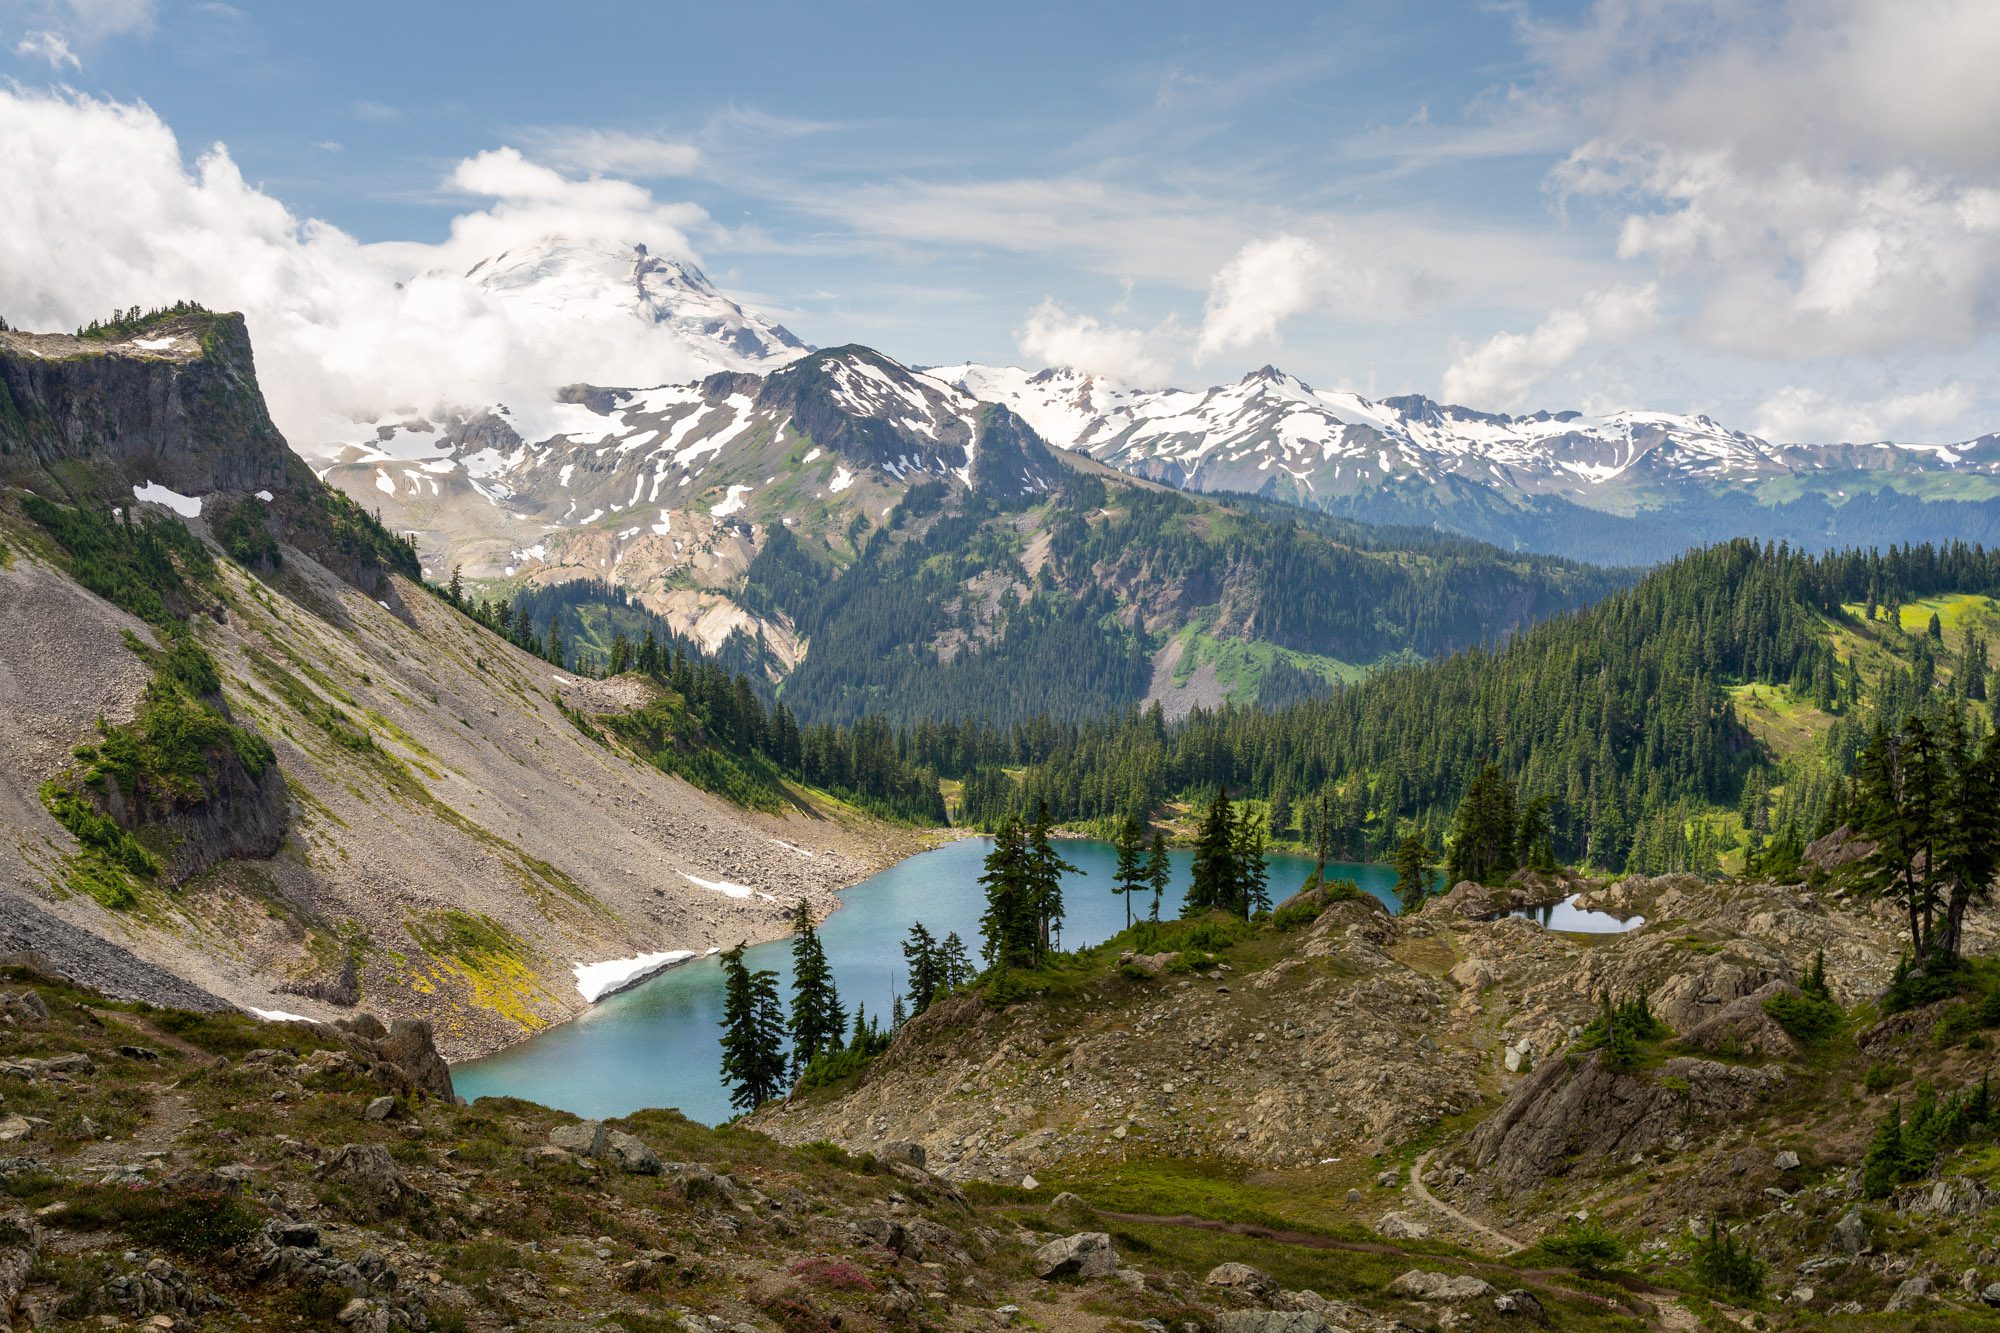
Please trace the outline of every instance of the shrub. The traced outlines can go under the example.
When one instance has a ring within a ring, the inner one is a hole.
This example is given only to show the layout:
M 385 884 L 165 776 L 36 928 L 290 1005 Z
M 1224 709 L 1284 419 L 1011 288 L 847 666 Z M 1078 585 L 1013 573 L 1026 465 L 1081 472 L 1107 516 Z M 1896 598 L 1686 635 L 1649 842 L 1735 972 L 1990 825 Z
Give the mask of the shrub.
M 1302 902 L 1289 903 L 1278 908 L 1271 917 L 1271 923 L 1274 929 L 1282 933 L 1301 928 L 1314 922 L 1323 911 L 1324 903 L 1309 900 Z
M 1870 1093 L 1881 1093 L 1893 1086 L 1904 1077 L 1903 1072 L 1893 1063 L 1886 1061 L 1876 1061 L 1869 1066 L 1863 1078 L 1863 1087 Z
M 791 1275 L 806 1285 L 821 1290 L 858 1292 L 872 1294 L 880 1290 L 879 1285 L 851 1260 L 813 1256 L 795 1262 L 789 1269 Z
M 1933 1026 L 1932 1035 L 1935 1044 L 1941 1048 L 1949 1048 L 1976 1034 L 1981 1027 L 1980 1010 L 1970 1003 L 1958 1002 L 1947 1006 Z
M 1602 997 L 1600 1012 L 1584 1029 L 1573 1044 L 1573 1050 L 1580 1053 L 1604 1049 L 1607 1066 L 1623 1073 L 1636 1068 L 1643 1058 L 1643 1044 L 1660 1040 L 1671 1035 L 1671 1030 L 1651 1012 L 1648 996 L 1642 991 L 1635 999 L 1615 1003 L 1607 991 Z
M 1882 1004 L 1884 1014 L 1908 1011 L 1958 994 L 1963 971 L 1962 964 L 1934 961 L 1922 968 L 1917 968 L 1906 954 L 1899 962 Z
M 1544 1237 L 1538 1242 L 1538 1248 L 1557 1262 L 1591 1273 L 1598 1272 L 1616 1265 L 1624 1258 L 1625 1248 L 1616 1235 L 1593 1220 L 1572 1220 L 1560 1231 Z
M 1844 1018 L 1843 1010 L 1830 999 L 1807 994 L 1794 994 L 1786 992 L 1768 997 L 1763 1004 L 1764 1010 L 1789 1036 L 1804 1045 L 1821 1040 L 1838 1030 Z
M 1767 1265 L 1755 1256 L 1747 1242 L 1740 1241 L 1716 1218 L 1711 1216 L 1706 1235 L 1697 1241 L 1693 1258 L 1694 1275 L 1700 1284 L 1716 1293 L 1744 1300 L 1754 1300 L 1761 1294 L 1766 1280 Z

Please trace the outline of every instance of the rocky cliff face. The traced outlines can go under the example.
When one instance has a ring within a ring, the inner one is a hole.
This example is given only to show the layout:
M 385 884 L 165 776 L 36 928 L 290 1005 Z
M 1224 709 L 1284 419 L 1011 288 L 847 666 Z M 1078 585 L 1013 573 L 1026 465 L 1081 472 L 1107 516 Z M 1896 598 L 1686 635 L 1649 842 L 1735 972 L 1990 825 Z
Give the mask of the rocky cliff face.
M 0 482 L 43 490 L 56 498 L 129 504 L 133 486 L 152 482 L 186 496 L 301 489 L 312 477 L 270 421 L 256 379 L 249 338 L 240 314 L 189 313 L 139 321 L 123 335 L 85 338 L 46 334 L 0 333 Z
M 329 1017 L 366 1002 L 394 1017 L 430 1019 L 453 1055 L 485 1050 L 584 1009 L 571 969 L 581 963 L 777 936 L 799 898 L 827 907 L 832 893 L 915 846 L 914 836 L 834 808 L 755 816 L 585 736 L 563 712 L 579 683 L 514 650 L 408 580 L 415 555 L 352 502 L 323 486 L 269 426 L 239 318 L 188 311 L 122 325 L 102 337 L 0 335 L 0 914 L 38 924 L 7 937 L 93 979 L 122 949 L 231 1002 Z M 50 796 L 52 780 L 134 840 L 129 846 Z M 179 643 L 193 668 L 169 680 L 166 660 Z M 112 507 L 139 516 L 136 528 L 104 518 Z

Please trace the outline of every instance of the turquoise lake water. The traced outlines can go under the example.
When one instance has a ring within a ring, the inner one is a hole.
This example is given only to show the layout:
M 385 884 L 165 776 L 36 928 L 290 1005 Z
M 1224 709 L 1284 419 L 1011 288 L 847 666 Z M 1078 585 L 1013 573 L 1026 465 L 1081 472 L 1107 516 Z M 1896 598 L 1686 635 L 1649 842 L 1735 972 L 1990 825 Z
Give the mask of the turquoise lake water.
M 493 1095 L 516 1096 L 590 1117 L 616 1116 L 651 1107 L 671 1107 L 702 1123 L 716 1124 L 732 1114 L 719 1075 L 722 990 L 719 960 L 706 956 L 670 970 L 628 991 L 609 997 L 577 1019 L 494 1055 L 452 1066 L 457 1092 L 470 1099 Z M 940 940 L 955 930 L 977 962 L 983 895 L 977 881 L 991 841 L 970 837 L 904 860 L 843 892 L 843 905 L 819 930 L 848 1013 L 858 1002 L 887 1022 L 893 993 L 907 981 L 901 946 L 911 924 L 920 921 Z M 1065 882 L 1064 948 L 1100 943 L 1124 927 L 1124 903 L 1110 890 L 1116 857 L 1111 845 L 1064 840 L 1058 850 L 1082 871 Z M 1394 870 L 1382 865 L 1329 863 L 1329 878 L 1349 878 L 1393 907 Z M 1279 902 L 1298 888 L 1313 868 L 1304 857 L 1271 856 L 1268 879 L 1272 899 Z M 791 941 L 782 939 L 746 950 L 746 964 L 778 972 L 781 991 L 789 998 Z M 1162 918 L 1177 914 L 1190 875 L 1191 852 L 1169 851 L 1174 879 L 1163 899 Z M 1135 901 L 1135 914 L 1150 906 Z

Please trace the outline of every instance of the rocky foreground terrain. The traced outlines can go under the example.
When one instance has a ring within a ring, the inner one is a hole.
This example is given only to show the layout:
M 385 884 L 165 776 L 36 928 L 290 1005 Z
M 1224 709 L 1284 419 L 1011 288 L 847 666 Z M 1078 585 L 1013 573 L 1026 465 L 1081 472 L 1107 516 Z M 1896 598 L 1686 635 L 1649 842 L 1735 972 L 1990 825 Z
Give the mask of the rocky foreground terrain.
M 952 1179 L 1071 1190 L 1097 1206 L 1150 1217 L 1190 1213 L 1326 1235 L 1454 1244 L 1491 1256 L 1516 1254 L 1583 1219 L 1612 1228 L 1647 1281 L 1684 1273 L 1694 1235 L 1711 1215 L 1741 1226 L 1768 1269 L 1763 1313 L 1806 1327 L 1829 1315 L 1987 1320 L 2000 1295 L 2000 1156 L 1988 1135 L 1882 1201 L 1862 1198 L 1860 1170 L 1869 1138 L 1892 1104 L 1911 1105 L 1925 1083 L 1943 1092 L 1976 1086 L 1994 1062 L 1965 1000 L 1881 1018 L 1876 1005 L 1898 958 L 1898 922 L 1818 877 L 1819 888 L 1637 877 L 1594 888 L 1579 901 L 1648 923 L 1626 934 L 1571 935 L 1490 913 L 1584 885 L 1462 886 L 1413 917 L 1392 918 L 1370 898 L 1331 903 L 1294 930 L 1168 926 L 1155 953 L 1117 942 L 1050 973 L 1005 1004 L 979 994 L 954 995 L 920 1016 L 861 1077 L 765 1109 L 752 1122 L 790 1143 L 829 1139 L 854 1151 L 901 1139 L 922 1143 L 935 1170 Z M 1644 995 L 1669 1031 L 1630 1072 L 1568 1049 L 1609 996 Z M 1792 994 L 1817 955 L 1847 1020 L 1835 1035 L 1795 1042 L 1763 1008 L 1771 995 Z M 1983 927 L 1972 952 L 1992 953 L 1993 934 Z
M 1131 1329 L 1263 1333 L 1481 1326 L 1631 1327 L 1645 1304 L 1556 1267 L 1462 1261 L 1448 1246 L 1359 1243 L 1297 1250 L 1226 1230 L 1138 1228 L 1048 1188 L 962 1187 L 930 1171 L 917 1144 L 888 1142 L 863 1155 L 823 1143 L 790 1148 L 744 1128 L 709 1130 L 662 1110 L 599 1124 L 509 1099 L 460 1106 L 424 1023 L 274 1023 L 118 1002 L 16 966 L 0 972 L 0 1328 L 552 1330 L 617 1328 L 642 1333 L 829 1333 L 833 1330 Z

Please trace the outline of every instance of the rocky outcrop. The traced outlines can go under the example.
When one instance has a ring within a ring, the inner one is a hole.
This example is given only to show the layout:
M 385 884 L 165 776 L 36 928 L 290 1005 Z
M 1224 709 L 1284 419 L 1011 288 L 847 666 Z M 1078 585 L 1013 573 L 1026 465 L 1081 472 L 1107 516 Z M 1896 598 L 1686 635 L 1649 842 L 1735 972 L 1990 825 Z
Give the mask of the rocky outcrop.
M 1799 995 L 1798 987 L 1784 981 L 1771 981 L 1753 992 L 1715 1008 L 1711 1015 L 1687 1030 L 1680 1039 L 1682 1045 L 1705 1053 L 1733 1057 L 1788 1058 L 1798 1052 L 1797 1044 L 1766 1011 L 1764 1002 L 1779 994 Z
M 386 1028 L 378 1018 L 364 1013 L 337 1025 L 351 1046 L 362 1056 L 379 1082 L 396 1093 L 426 1095 L 449 1101 L 454 1097 L 449 1066 L 437 1050 L 431 1024 L 423 1019 L 396 1018 Z
M 1471 1134 L 1463 1153 L 1473 1167 L 1490 1175 L 1508 1190 L 1526 1191 L 1558 1175 L 1587 1170 L 1606 1160 L 1652 1150 L 1692 1127 L 1742 1114 L 1785 1082 L 1781 1069 L 1749 1068 L 1689 1057 L 1676 1057 L 1649 1071 L 1628 1073 L 1611 1070 L 1601 1050 L 1583 1056 L 1547 1059 Z

